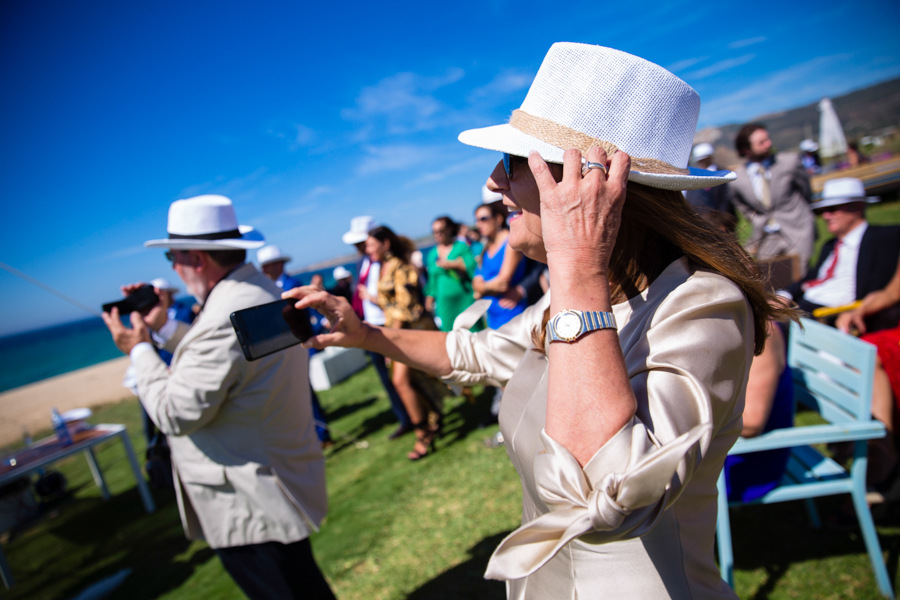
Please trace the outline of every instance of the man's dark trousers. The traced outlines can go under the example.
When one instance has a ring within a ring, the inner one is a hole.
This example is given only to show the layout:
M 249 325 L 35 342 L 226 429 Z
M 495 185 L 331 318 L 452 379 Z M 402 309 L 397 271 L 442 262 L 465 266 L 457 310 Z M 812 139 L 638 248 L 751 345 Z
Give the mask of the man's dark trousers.
M 226 570 L 250 600 L 279 600 L 286 599 L 335 600 L 335 597 L 314 559 L 309 538 L 288 544 L 272 542 L 224 548 L 220 548 L 216 550 Z

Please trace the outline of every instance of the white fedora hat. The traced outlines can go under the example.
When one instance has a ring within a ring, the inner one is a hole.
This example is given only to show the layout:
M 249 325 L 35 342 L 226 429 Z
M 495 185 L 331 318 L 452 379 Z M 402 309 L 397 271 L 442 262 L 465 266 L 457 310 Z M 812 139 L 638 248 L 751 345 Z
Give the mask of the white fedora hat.
M 257 251 L 256 257 L 260 267 L 276 262 L 287 262 L 291 260 L 290 256 L 283 254 L 279 247 L 274 245 L 269 245 L 261 248 Z
M 171 285 L 167 279 L 163 278 L 156 278 L 148 283 L 155 288 L 172 293 L 176 293 L 179 292 L 179 288 Z
M 334 269 L 333 274 L 333 279 L 336 281 L 349 277 L 352 277 L 352 273 L 342 266 L 339 266 Z
M 491 204 L 498 201 L 501 201 L 503 198 L 502 194 L 498 192 L 494 192 L 488 189 L 486 185 L 482 187 L 482 204 Z
M 708 143 L 705 142 L 697 144 L 693 149 L 692 154 L 692 160 L 697 161 L 713 156 L 714 152 L 714 147 Z
M 168 212 L 167 239 L 145 241 L 145 247 L 161 247 L 173 249 L 196 250 L 251 249 L 265 245 L 261 235 L 250 228 L 239 226 L 231 200 L 223 196 L 215 195 L 204 195 L 177 201 L 171 204 Z
M 368 237 L 368 233 L 377 226 L 373 217 L 369 216 L 358 216 L 351 219 L 351 229 L 342 236 L 342 240 L 345 244 L 352 245 L 365 241 Z
M 870 197 L 866 195 L 864 184 L 860 179 L 847 177 L 828 180 L 824 183 L 821 199 L 814 203 L 810 204 L 810 209 L 814 210 L 834 206 L 855 202 L 862 202 L 873 203 L 878 202 L 879 197 Z
M 689 85 L 662 67 L 635 56 L 611 48 L 575 43 L 556 43 L 549 50 L 519 110 L 514 111 L 509 123 L 461 132 L 458 139 L 465 144 L 521 156 L 535 150 L 548 162 L 562 164 L 565 149 L 578 148 L 585 154 L 594 145 L 604 147 L 609 155 L 618 148 L 630 154 L 632 161 L 629 180 L 662 189 L 685 190 L 706 188 L 735 179 L 736 175 L 728 171 L 711 171 L 687 167 L 700 108 L 700 97 Z

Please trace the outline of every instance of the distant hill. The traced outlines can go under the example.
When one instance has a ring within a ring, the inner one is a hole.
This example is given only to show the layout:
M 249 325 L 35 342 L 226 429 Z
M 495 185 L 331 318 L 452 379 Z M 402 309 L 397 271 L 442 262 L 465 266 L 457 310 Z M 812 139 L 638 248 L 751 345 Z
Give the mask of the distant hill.
M 853 141 L 887 127 L 900 125 L 900 78 L 896 78 L 831 99 L 839 117 L 848 141 Z M 748 119 L 748 122 L 762 122 L 769 132 L 775 147 L 780 151 L 796 151 L 801 141 L 806 138 L 818 139 L 819 129 L 819 111 L 817 102 L 801 107 Z M 694 138 L 696 142 L 706 141 L 716 146 L 716 160 L 721 166 L 739 162 L 734 147 L 734 139 L 743 122 L 699 130 Z

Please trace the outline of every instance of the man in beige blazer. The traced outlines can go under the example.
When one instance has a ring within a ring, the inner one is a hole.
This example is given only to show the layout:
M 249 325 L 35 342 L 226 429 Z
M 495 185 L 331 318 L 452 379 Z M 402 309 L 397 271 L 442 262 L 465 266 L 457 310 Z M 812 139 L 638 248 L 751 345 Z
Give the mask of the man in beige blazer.
M 736 138 L 736 151 L 746 161 L 734 169 L 738 178 L 726 186 L 728 200 L 752 223 L 753 233 L 747 244 L 748 251 L 759 260 L 781 255 L 794 254 L 799 255 L 801 276 L 806 272 L 815 241 L 815 218 L 808 205 L 812 195 L 807 173 L 798 156 L 793 153 L 779 153 L 773 156 L 771 152 L 772 143 L 764 126 L 756 123 L 743 126 Z
M 174 202 L 169 210 L 168 239 L 148 241 L 145 246 L 170 248 L 166 255 L 202 309 L 192 326 L 167 318 L 163 301 L 145 315 L 131 313 L 132 328 L 124 327 L 115 311 L 103 317 L 119 349 L 132 357 L 140 400 L 158 428 L 169 437 L 178 502 L 185 533 L 191 539 L 205 539 L 220 557 L 227 570 L 249 598 L 334 598 L 312 555 L 308 536 L 323 520 L 327 509 L 324 460 L 314 429 L 309 394 L 307 351 L 299 345 L 249 363 L 244 357 L 229 318 L 233 311 L 279 300 L 281 291 L 251 264 L 245 264 L 247 249 L 260 247 L 263 242 L 241 232 L 230 200 L 221 196 L 203 196 Z M 159 358 L 150 341 L 173 353 L 170 370 Z M 137 286 L 128 286 L 122 290 L 129 294 Z

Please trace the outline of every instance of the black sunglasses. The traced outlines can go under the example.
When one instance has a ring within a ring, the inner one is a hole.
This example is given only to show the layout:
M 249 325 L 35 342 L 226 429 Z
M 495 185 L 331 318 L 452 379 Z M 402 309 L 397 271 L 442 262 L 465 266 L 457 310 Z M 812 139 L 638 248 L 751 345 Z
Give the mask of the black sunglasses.
M 165 258 L 170 262 L 174 263 L 176 257 L 173 251 L 166 251 L 165 254 Z
M 503 153 L 503 164 L 505 172 L 507 176 L 507 179 L 511 181 L 513 174 L 513 164 L 511 159 L 511 155 L 508 153 Z

